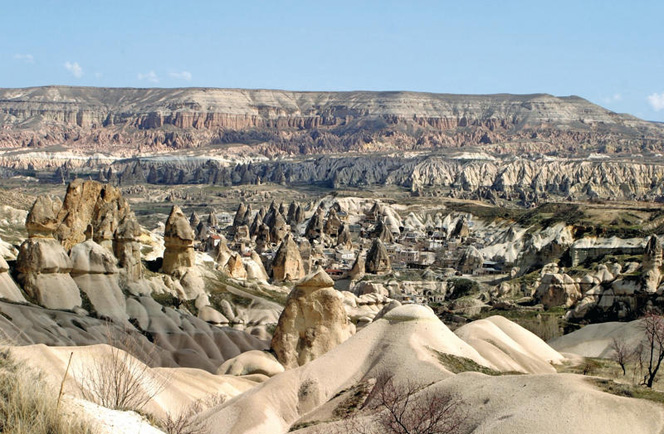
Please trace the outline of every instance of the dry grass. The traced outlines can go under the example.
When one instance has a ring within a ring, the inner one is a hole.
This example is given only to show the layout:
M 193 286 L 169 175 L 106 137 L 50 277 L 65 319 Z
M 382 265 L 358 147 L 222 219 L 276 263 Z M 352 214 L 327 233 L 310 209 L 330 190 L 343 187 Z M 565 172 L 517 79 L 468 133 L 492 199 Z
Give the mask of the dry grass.
M 0 432 L 8 434 L 92 434 L 94 431 L 90 423 L 73 417 L 58 409 L 56 398 L 52 393 L 40 374 L 23 365 L 19 365 L 13 361 L 9 350 L 3 349 L 0 352 Z
M 215 407 L 225 402 L 225 395 L 211 395 L 206 398 L 194 402 L 178 414 L 174 415 L 169 414 L 157 424 L 168 434 L 201 434 L 208 433 L 210 429 L 207 422 L 198 417 L 202 412 L 210 408 Z
M 136 338 L 128 334 L 121 336 L 119 341 L 112 336 L 109 331 L 110 353 L 101 357 L 96 357 L 91 364 L 82 367 L 76 377 L 82 396 L 87 400 L 108 408 L 116 410 L 124 410 L 139 411 L 158 394 L 164 389 L 169 379 L 151 371 L 149 364 L 154 363 L 155 354 L 149 350 L 146 352 Z M 140 360 L 131 354 L 141 354 L 147 363 Z

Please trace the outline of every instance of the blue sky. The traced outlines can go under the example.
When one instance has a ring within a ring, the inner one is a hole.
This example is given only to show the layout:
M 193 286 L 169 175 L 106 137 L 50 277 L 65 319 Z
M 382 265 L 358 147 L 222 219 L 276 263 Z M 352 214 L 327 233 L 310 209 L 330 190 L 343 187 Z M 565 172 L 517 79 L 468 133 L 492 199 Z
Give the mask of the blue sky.
M 664 121 L 664 1 L 482 1 L 285 1 L 271 0 L 217 1 L 121 0 L 105 2 L 91 0 L 49 1 L 2 1 L 0 20 L 0 87 L 22 87 L 53 84 L 126 87 L 181 87 L 190 86 L 308 90 L 405 90 L 451 93 L 548 93 L 556 95 L 578 95 L 616 111 L 630 113 L 646 119 Z

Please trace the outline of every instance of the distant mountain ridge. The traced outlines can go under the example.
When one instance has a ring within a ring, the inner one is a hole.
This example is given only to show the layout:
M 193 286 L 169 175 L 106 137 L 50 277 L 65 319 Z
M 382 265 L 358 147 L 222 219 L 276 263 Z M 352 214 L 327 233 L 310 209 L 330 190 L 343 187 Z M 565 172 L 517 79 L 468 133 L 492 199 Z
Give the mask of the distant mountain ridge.
M 50 86 L 18 89 L 0 89 L 0 147 L 41 147 L 57 145 L 96 151 L 183 149 L 218 144 L 248 144 L 256 152 L 267 156 L 350 152 L 368 153 L 393 150 L 423 150 L 454 147 L 479 146 L 498 153 L 543 152 L 563 152 L 567 153 L 661 151 L 664 146 L 664 125 L 612 112 L 579 97 L 557 97 L 545 94 L 521 95 L 461 95 L 406 92 L 294 92 L 290 91 L 200 88 L 160 89 L 72 87 Z

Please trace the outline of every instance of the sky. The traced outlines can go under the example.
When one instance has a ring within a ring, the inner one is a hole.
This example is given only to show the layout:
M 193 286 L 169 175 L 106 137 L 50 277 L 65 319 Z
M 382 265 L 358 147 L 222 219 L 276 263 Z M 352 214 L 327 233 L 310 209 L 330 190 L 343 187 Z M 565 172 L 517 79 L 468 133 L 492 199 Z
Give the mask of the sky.
M 92 0 L 0 0 L 0 87 L 8 88 L 53 85 L 128 87 L 204 87 L 342 91 L 347 90 L 401 90 L 444 93 L 480 94 L 491 93 L 547 93 L 560 96 L 577 95 L 617 112 L 629 113 L 648 120 L 664 121 L 664 1 L 563 0 L 551 1 L 481 0 L 451 1 L 379 1 L 193 0 L 186 1 L 120 0 L 104 2 Z

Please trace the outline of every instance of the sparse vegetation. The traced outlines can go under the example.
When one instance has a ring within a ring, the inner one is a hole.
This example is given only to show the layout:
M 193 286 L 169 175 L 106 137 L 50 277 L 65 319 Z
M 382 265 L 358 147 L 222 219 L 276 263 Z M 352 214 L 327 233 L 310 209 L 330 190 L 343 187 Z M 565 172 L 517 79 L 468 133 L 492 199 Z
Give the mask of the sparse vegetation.
M 82 366 L 76 375 L 82 396 L 90 401 L 111 409 L 139 411 L 153 398 L 164 389 L 168 379 L 150 372 L 150 368 L 147 364 L 133 356 L 132 353 L 142 353 L 145 358 L 153 359 L 156 354 L 141 351 L 140 344 L 131 335 L 125 334 L 122 338 L 122 342 L 117 342 L 109 335 L 110 352 L 102 357 L 95 357 L 90 364 Z
M 463 407 L 463 401 L 455 395 L 446 393 L 437 393 L 430 389 L 420 387 L 414 383 L 397 384 L 392 375 L 382 374 L 376 379 L 376 383 L 366 400 L 362 411 L 354 413 L 353 417 L 347 419 L 350 433 L 365 434 L 377 432 L 395 434 L 452 434 L 461 433 L 468 415 Z
M 3 348 L 0 352 L 0 432 L 10 434 L 91 434 L 95 432 L 91 423 L 58 409 L 56 396 L 50 393 L 50 388 L 39 373 L 13 360 L 9 350 Z
M 643 318 L 641 326 L 644 333 L 644 339 L 643 352 L 645 356 L 645 363 L 646 373 L 642 383 L 651 389 L 664 359 L 664 316 L 649 313 Z
M 446 353 L 444 353 L 433 350 L 439 361 L 446 369 L 455 374 L 463 372 L 479 372 L 487 375 L 494 376 L 504 375 L 503 373 L 484 366 L 480 365 L 471 359 Z
M 173 415 L 169 414 L 159 422 L 159 426 L 168 434 L 203 434 L 209 431 L 208 423 L 196 417 L 203 411 L 221 404 L 226 401 L 224 395 L 211 395 L 207 398 L 199 400 L 194 402 L 177 415 Z
M 664 393 L 653 389 L 641 386 L 616 382 L 610 379 L 598 378 L 589 378 L 588 381 L 589 381 L 603 391 L 614 395 L 633 398 L 649 400 L 660 404 L 664 404 Z

